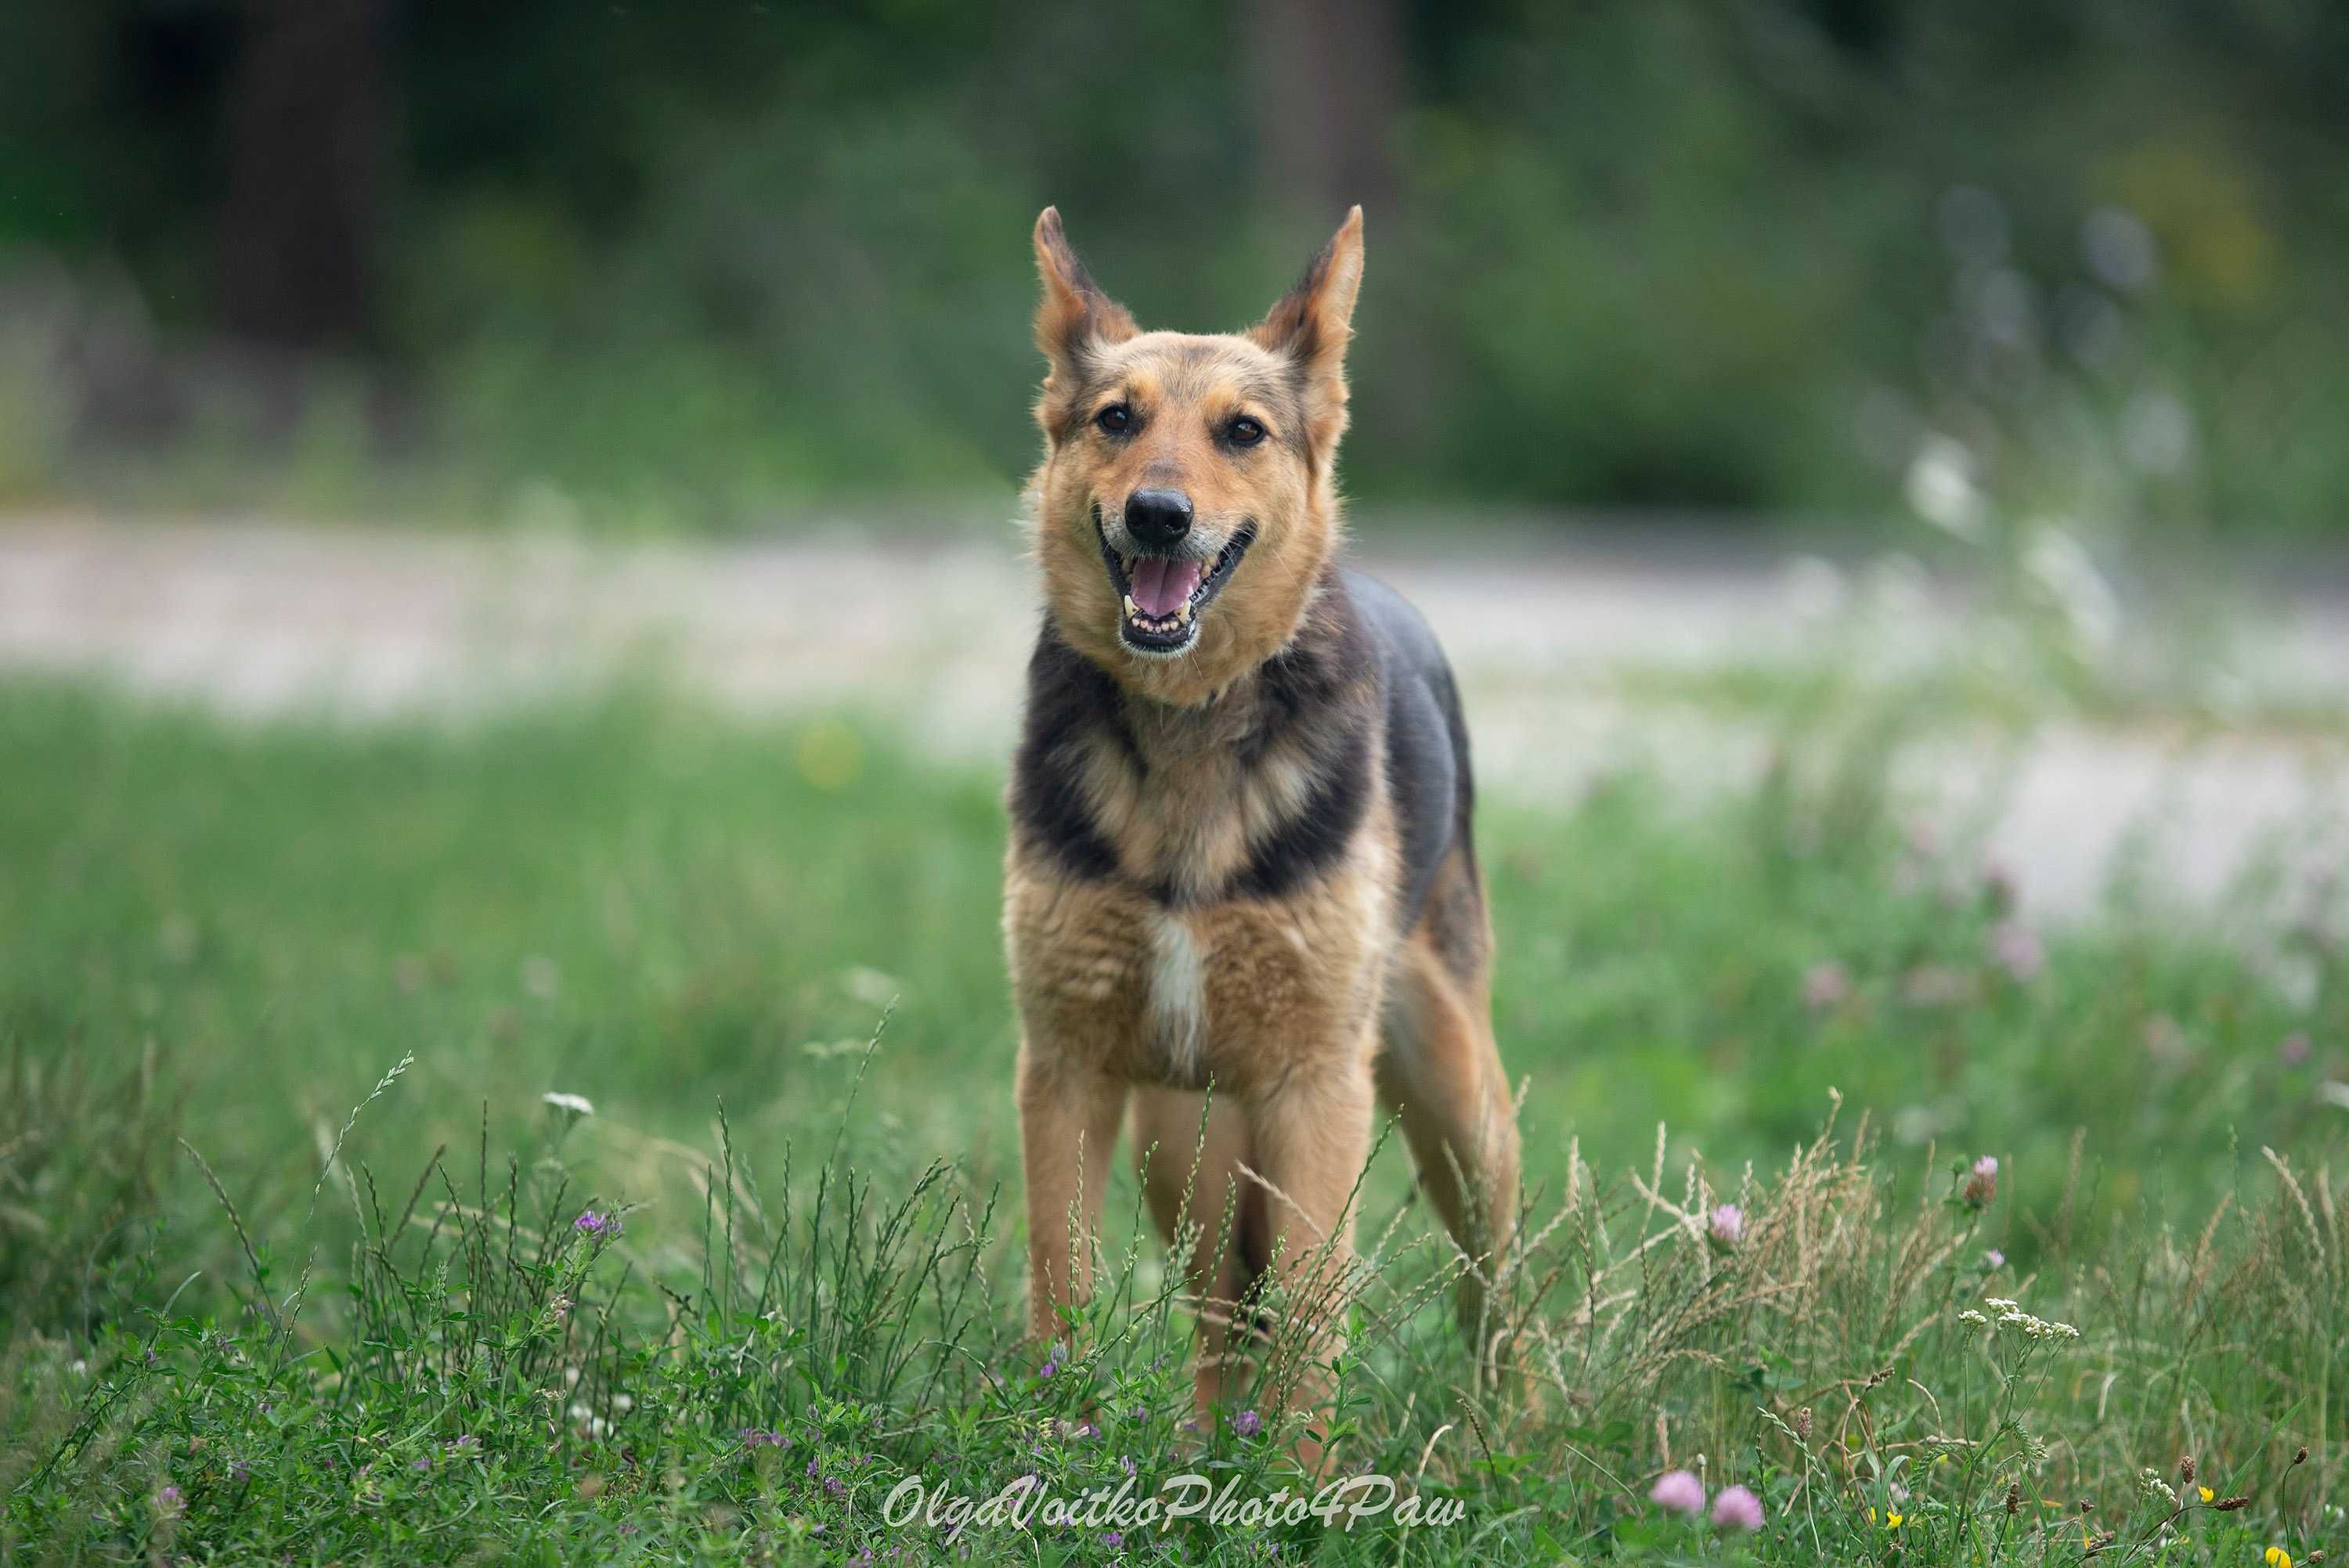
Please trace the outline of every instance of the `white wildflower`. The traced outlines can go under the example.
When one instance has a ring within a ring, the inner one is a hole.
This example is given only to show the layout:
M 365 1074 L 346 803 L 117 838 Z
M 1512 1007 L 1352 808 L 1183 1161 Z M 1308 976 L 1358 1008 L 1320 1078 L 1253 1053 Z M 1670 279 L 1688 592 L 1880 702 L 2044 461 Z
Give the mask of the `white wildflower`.
M 2119 631 L 2121 616 L 2116 594 L 2074 533 L 2066 519 L 2038 523 L 2024 555 L 2023 566 L 2064 616 L 2079 645 L 2099 653 L 2109 647 Z
M 1959 1314 L 1959 1321 L 1979 1326 L 1986 1326 L 1990 1321 L 1982 1312 L 1972 1309 L 1965 1309 Z
M 558 994 L 560 986 L 560 970 L 554 961 L 543 955 L 533 955 L 524 959 L 521 970 L 524 988 L 530 995 L 543 1001 L 553 1001 Z
M 1959 441 L 1935 433 L 1923 441 L 1910 462 L 1904 486 L 1909 504 L 1924 519 L 1959 537 L 1971 540 L 1981 538 L 1987 507 L 1977 481 L 1977 467 L 1972 452 Z
M 1985 1305 L 1994 1310 L 2004 1312 L 2014 1312 L 2020 1305 L 2013 1299 L 1995 1297 L 1985 1297 Z
M 2174 1490 L 2159 1473 L 2148 1467 L 2142 1470 L 2139 1480 L 2140 1491 L 2149 1500 L 2158 1497 L 2171 1507 L 2176 1507 L 2178 1500 Z
M 595 1107 L 585 1096 L 558 1091 L 548 1091 L 542 1096 L 543 1102 L 548 1106 L 575 1118 L 595 1115 Z
M 2063 1339 L 2078 1339 L 2079 1332 L 2075 1326 L 2065 1323 L 2043 1319 L 2019 1310 L 2007 1310 L 1996 1320 L 2001 1327 L 2013 1326 L 2028 1337 L 2036 1340 Z

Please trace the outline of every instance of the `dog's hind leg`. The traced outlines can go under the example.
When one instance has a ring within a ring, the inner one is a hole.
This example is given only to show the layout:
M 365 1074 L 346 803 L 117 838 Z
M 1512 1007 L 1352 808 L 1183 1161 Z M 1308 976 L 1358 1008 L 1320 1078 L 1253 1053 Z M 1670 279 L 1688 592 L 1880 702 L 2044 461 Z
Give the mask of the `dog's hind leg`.
M 1204 1411 L 1247 1385 L 1255 1349 L 1262 1337 L 1254 1305 L 1254 1288 L 1264 1269 L 1264 1194 L 1251 1183 L 1238 1182 L 1237 1166 L 1249 1158 L 1246 1120 L 1236 1103 L 1191 1091 L 1138 1087 L 1133 1096 L 1133 1154 L 1155 1224 L 1185 1274 L 1183 1288 L 1196 1300 L 1198 1314 L 1197 1403 Z
M 1514 1233 L 1519 1194 L 1519 1141 L 1509 1089 L 1492 1028 L 1487 973 L 1490 946 L 1475 872 L 1464 851 L 1456 851 L 1441 873 L 1422 920 L 1398 954 L 1388 981 L 1384 1046 L 1377 1068 L 1381 1099 L 1398 1114 L 1424 1191 L 1469 1262 L 1455 1299 L 1463 1327 L 1476 1342 L 1480 1361 L 1494 1360 L 1500 1324 L 1492 1320 L 1488 1288 L 1505 1266 Z

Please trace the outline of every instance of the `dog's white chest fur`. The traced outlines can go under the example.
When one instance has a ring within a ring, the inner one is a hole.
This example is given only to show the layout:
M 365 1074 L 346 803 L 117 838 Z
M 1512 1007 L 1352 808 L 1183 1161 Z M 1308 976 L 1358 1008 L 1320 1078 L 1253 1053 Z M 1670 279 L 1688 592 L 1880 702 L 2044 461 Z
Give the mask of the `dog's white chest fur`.
M 1151 930 L 1151 956 L 1146 1016 L 1168 1062 L 1170 1076 L 1178 1081 L 1190 1081 L 1198 1073 L 1206 1021 L 1203 955 L 1199 940 L 1180 913 L 1163 911 L 1154 916 Z

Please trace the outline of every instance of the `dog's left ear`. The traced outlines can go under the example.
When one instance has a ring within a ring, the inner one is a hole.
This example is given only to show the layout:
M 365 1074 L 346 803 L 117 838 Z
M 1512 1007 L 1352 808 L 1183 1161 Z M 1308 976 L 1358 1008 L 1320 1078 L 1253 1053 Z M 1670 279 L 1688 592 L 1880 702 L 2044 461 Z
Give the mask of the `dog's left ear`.
M 1343 366 L 1364 260 L 1362 210 L 1357 205 L 1309 266 L 1302 279 L 1248 335 L 1257 343 L 1294 361 L 1302 377 L 1313 449 L 1325 455 L 1333 448 L 1347 423 L 1347 392 Z

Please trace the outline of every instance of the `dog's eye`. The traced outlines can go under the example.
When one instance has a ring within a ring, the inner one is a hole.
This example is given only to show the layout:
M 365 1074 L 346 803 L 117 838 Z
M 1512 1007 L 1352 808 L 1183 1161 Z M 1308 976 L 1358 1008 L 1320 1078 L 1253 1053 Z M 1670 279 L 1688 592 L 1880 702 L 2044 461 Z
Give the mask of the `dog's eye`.
M 1255 418 L 1243 416 L 1232 421 L 1226 431 L 1226 438 L 1233 445 L 1243 448 L 1255 446 L 1264 440 L 1268 433 L 1265 427 Z
M 1132 420 L 1131 410 L 1123 404 L 1112 404 L 1096 414 L 1094 424 L 1106 434 L 1122 434 L 1130 427 Z

